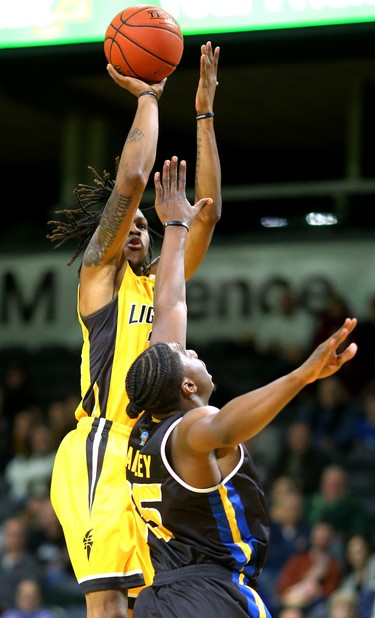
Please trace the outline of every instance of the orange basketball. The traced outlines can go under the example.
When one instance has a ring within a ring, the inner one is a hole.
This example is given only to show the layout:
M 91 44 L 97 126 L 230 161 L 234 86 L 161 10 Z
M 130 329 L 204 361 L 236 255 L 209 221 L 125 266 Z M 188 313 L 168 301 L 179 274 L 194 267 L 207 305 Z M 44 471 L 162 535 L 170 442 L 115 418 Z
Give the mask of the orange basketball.
M 174 18 L 163 9 L 150 5 L 136 5 L 123 10 L 114 17 L 106 30 L 104 44 L 104 51 L 108 62 L 112 64 L 119 73 L 140 79 L 149 83 L 158 82 L 172 74 L 177 67 L 181 59 L 184 47 L 184 40 L 180 27 Z

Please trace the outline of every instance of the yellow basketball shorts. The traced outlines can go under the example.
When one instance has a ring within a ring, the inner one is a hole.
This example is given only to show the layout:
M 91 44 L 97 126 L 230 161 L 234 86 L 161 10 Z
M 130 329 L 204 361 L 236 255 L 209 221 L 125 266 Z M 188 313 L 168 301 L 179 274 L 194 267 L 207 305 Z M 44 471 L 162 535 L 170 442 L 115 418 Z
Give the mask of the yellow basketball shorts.
M 136 597 L 142 586 L 151 584 L 154 574 L 143 528 L 136 523 L 125 472 L 125 461 L 130 427 L 109 421 L 87 417 L 80 420 L 76 428 L 66 435 L 58 448 L 53 469 L 51 485 L 51 502 L 62 527 L 70 559 L 75 575 L 83 593 L 101 590 L 128 590 L 129 598 Z

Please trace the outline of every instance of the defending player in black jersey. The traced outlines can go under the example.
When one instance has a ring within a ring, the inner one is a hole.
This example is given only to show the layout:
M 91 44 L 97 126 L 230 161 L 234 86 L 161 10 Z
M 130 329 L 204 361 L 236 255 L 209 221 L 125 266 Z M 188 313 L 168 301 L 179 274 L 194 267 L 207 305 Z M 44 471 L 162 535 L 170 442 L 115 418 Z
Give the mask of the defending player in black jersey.
M 249 453 L 241 443 L 257 434 L 308 384 L 333 374 L 356 354 L 357 346 L 353 342 L 340 353 L 336 351 L 356 326 L 356 318 L 348 318 L 335 334 L 317 347 L 307 360 L 295 370 L 263 387 L 233 399 L 220 410 L 208 404 L 214 383 L 205 365 L 194 352 L 185 350 L 187 318 L 183 262 L 184 246 L 193 212 L 185 197 L 185 163 L 178 165 L 175 158 L 164 165 L 162 181 L 155 175 L 156 206 L 158 210 L 170 202 L 173 222 L 165 228 L 169 243 L 169 256 L 174 255 L 174 262 L 164 263 L 162 253 L 154 296 L 155 319 L 150 347 L 135 360 L 127 374 L 126 387 L 129 396 L 128 415 L 133 418 L 141 414 L 131 433 L 127 455 L 126 472 L 134 504 L 148 538 L 155 575 L 153 584 L 141 592 L 135 604 L 133 618 L 250 618 L 270 618 L 269 612 L 256 591 L 256 582 L 266 558 L 269 532 L 264 494 Z M 171 242 L 175 249 L 171 254 Z

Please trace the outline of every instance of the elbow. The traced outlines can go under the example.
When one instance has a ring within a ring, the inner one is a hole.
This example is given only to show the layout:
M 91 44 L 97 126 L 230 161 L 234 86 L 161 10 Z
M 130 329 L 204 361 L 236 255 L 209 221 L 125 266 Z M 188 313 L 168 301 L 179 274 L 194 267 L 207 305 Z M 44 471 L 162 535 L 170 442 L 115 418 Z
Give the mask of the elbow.
M 215 225 L 220 221 L 222 212 L 222 202 L 223 201 L 219 200 L 215 203 L 216 206 L 214 211 L 212 215 L 212 221 L 213 225 Z
M 207 209 L 208 216 L 212 225 L 216 225 L 220 221 L 222 213 L 222 197 L 221 192 L 219 187 L 217 191 L 212 197 L 213 202 Z
M 200 212 L 198 216 L 203 221 L 206 226 L 210 228 L 214 228 L 216 224 L 220 221 L 222 213 L 222 201 L 221 197 L 219 198 L 213 198 L 213 203 L 205 206 Z
M 118 189 L 120 193 L 124 193 L 128 191 L 130 186 L 133 192 L 143 192 L 147 186 L 149 175 L 145 170 L 139 167 L 133 167 L 126 170 L 126 173 L 121 176 L 117 176 L 116 182 Z
M 202 209 L 207 211 L 208 212 L 202 214 L 205 214 L 207 218 L 207 222 L 213 227 L 214 226 L 218 223 L 221 218 L 222 210 L 222 203 L 221 199 L 214 199 L 213 204 L 209 205 L 210 206 L 206 209 Z

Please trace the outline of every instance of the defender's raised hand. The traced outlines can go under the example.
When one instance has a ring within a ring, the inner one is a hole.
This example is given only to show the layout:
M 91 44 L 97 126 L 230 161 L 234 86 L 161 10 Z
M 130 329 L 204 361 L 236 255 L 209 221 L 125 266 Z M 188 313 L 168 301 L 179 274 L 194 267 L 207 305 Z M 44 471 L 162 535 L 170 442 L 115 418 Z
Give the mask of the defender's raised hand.
M 163 167 L 162 178 L 157 171 L 154 176 L 155 192 L 156 196 L 155 201 L 155 208 L 162 225 L 169 221 L 176 221 L 183 222 L 189 227 L 192 222 L 203 206 L 213 202 L 210 197 L 200 199 L 195 205 L 191 205 L 186 196 L 186 161 L 182 160 L 179 164 L 177 156 L 173 156 L 170 160 L 165 161 Z
M 340 354 L 337 351 L 340 345 L 345 342 L 356 326 L 357 322 L 357 318 L 347 318 L 341 328 L 336 331 L 333 335 L 319 345 L 310 356 L 296 371 L 305 374 L 304 379 L 306 384 L 316 381 L 316 380 L 331 376 L 339 370 L 343 365 L 354 357 L 357 351 L 357 344 L 351 342 Z

